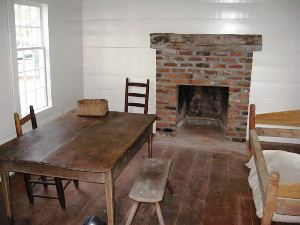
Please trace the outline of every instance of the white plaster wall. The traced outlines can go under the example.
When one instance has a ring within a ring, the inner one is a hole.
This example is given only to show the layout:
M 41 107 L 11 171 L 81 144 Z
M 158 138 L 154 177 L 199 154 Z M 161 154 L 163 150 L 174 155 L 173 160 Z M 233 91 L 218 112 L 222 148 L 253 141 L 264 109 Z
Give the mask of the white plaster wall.
M 5 139 L 9 137 L 12 129 L 14 125 L 12 118 L 12 114 L 14 106 L 13 107 L 12 88 L 10 73 L 10 69 L 9 65 L 10 63 L 8 39 L 7 26 L 7 12 L 6 1 L 0 0 L 0 127 L 1 125 L 0 134 L 1 139 Z
M 53 107 L 37 115 L 38 125 L 41 125 L 48 121 L 57 117 L 63 113 L 74 108 L 77 100 L 83 97 L 82 56 L 82 0 L 36 0 L 48 4 L 49 28 L 50 62 L 51 80 Z M 13 114 L 19 107 L 14 104 L 10 55 L 9 42 L 7 3 L 13 1 L 9 0 L 0 0 L 0 128 L 0 144 L 15 136 Z
M 263 51 L 254 53 L 253 73 L 250 102 L 256 104 L 259 113 L 266 112 L 299 108 L 300 104 L 299 92 L 300 88 L 300 75 L 299 71 L 300 63 L 300 1 L 296 0 L 211 0 L 162 0 L 158 1 L 152 0 L 83 0 L 83 60 L 84 82 L 84 96 L 88 98 L 100 97 L 109 99 L 109 109 L 122 111 L 124 106 L 124 92 L 125 76 L 140 81 L 151 78 L 150 112 L 155 112 L 155 50 L 150 49 L 149 33 L 160 32 L 218 34 L 263 34 Z

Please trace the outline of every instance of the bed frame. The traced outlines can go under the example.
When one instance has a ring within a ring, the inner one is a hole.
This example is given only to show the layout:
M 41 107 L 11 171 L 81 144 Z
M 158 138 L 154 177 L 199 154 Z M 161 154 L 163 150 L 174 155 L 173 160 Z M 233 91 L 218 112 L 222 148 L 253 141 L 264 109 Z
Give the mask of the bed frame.
M 255 162 L 260 186 L 261 194 L 264 206 L 263 213 L 261 221 L 261 225 L 270 225 L 272 222 L 273 213 L 288 215 L 300 216 L 300 183 L 283 184 L 279 184 L 280 174 L 275 171 L 268 171 L 262 151 L 262 144 L 259 139 L 259 136 L 295 138 L 300 138 L 300 110 L 280 112 L 256 115 L 255 110 L 255 104 L 250 106 L 249 131 L 249 151 L 251 156 L 254 155 Z M 272 128 L 260 127 L 256 124 L 273 125 Z M 289 129 L 283 129 L 282 126 L 289 126 Z M 281 126 L 274 128 L 275 125 Z M 298 129 L 294 128 L 298 127 Z

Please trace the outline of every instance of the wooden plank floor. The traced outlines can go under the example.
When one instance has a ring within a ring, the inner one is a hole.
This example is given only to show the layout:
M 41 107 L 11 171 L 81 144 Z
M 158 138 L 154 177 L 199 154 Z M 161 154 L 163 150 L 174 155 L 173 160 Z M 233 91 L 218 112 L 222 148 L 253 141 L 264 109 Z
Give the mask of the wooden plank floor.
M 201 137 L 205 144 L 185 147 L 176 142 L 172 144 L 169 140 L 165 142 L 157 138 L 154 145 L 154 157 L 164 157 L 174 159 L 169 177 L 176 193 L 175 198 L 167 191 L 164 199 L 161 205 L 164 218 L 167 225 L 218 225 L 222 224 L 229 225 L 259 225 L 260 221 L 256 216 L 251 192 L 247 182 L 248 170 L 244 165 L 248 159 L 245 153 L 240 151 L 246 146 L 241 142 L 237 148 L 237 143 L 225 143 L 221 145 L 220 136 L 210 137 Z M 81 225 L 88 215 L 99 215 L 106 220 L 106 211 L 104 199 L 104 185 L 81 182 L 78 192 L 71 184 L 66 191 L 66 210 L 61 209 L 57 200 L 41 199 L 36 199 L 34 205 L 30 207 L 25 193 L 22 175 L 15 175 L 11 180 L 12 187 L 14 214 L 17 225 Z M 115 182 L 116 225 L 125 224 L 132 201 L 128 198 L 128 194 L 141 166 L 142 158 L 146 156 L 146 146 L 145 145 Z M 142 204 L 133 223 L 135 225 L 159 225 L 153 206 L 146 204 Z M 3 206 L 0 206 L 0 225 L 6 224 L 3 214 Z M 240 149 L 231 151 L 225 150 L 223 146 Z M 51 188 L 48 192 L 55 192 Z M 273 225 L 278 225 L 281 223 L 273 223 Z

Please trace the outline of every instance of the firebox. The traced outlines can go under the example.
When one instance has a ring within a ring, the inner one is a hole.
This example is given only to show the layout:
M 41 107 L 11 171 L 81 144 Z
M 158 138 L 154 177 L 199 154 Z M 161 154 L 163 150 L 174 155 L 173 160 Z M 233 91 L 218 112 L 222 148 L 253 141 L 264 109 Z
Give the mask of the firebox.
M 200 125 L 207 125 L 219 127 L 224 131 L 226 126 L 227 121 L 228 99 L 228 87 L 218 87 L 202 86 L 182 85 L 178 85 L 178 101 L 177 124 Z

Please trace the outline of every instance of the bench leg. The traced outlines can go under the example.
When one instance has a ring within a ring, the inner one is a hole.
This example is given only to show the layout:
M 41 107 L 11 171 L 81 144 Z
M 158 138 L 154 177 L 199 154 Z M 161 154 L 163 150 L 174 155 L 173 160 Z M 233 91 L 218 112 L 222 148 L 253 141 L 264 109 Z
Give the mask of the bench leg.
M 169 180 L 168 178 L 167 180 L 167 187 L 169 190 L 172 196 L 175 196 L 175 193 Z
M 160 225 L 165 225 L 161 210 L 159 203 L 160 202 L 156 202 L 155 205 L 156 211 L 159 221 Z
M 138 208 L 140 204 L 140 202 L 136 202 L 135 200 L 133 207 L 132 205 L 132 208 L 126 222 L 126 225 L 131 225 L 132 222 L 136 214 Z
M 74 185 L 76 189 L 79 189 L 79 184 L 78 180 L 73 180 Z

